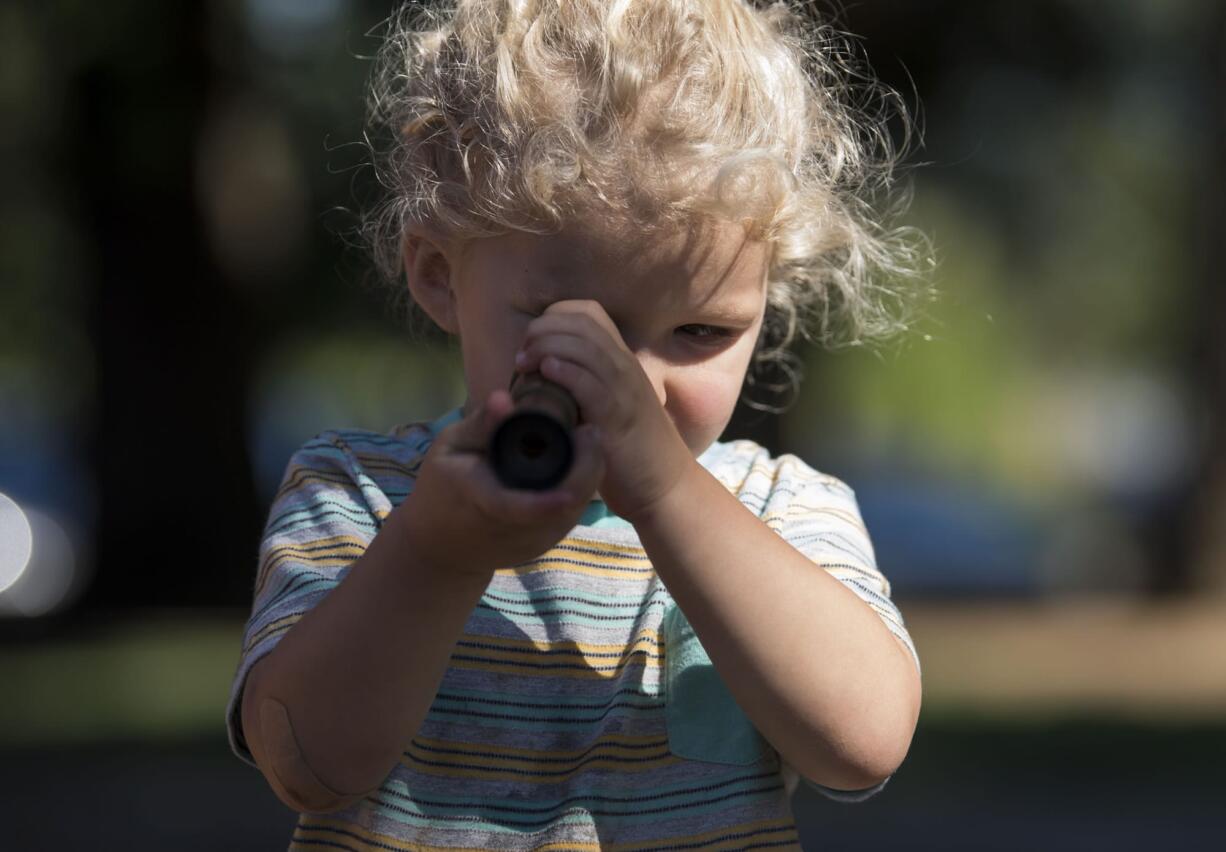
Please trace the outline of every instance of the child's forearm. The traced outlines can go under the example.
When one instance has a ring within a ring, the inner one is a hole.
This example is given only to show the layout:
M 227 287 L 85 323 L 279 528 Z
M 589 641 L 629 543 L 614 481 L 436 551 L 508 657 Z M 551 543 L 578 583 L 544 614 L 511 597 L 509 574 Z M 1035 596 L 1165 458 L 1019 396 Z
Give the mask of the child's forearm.
M 679 486 L 633 522 L 656 570 L 680 606 L 736 700 L 762 734 L 801 775 L 825 786 L 850 790 L 871 787 L 892 773 L 906 756 L 919 713 L 921 684 L 911 654 L 867 605 L 839 581 L 816 566 L 752 514 L 710 474 L 696 463 Z
M 346 806 L 377 787 L 398 761 L 407 742 L 418 730 L 436 693 L 463 625 L 488 583 L 489 577 L 422 563 L 405 542 L 400 508 L 394 511 L 343 581 L 289 630 L 274 650 L 251 669 L 242 704 L 243 736 L 277 796 L 294 810 L 329 811 Z

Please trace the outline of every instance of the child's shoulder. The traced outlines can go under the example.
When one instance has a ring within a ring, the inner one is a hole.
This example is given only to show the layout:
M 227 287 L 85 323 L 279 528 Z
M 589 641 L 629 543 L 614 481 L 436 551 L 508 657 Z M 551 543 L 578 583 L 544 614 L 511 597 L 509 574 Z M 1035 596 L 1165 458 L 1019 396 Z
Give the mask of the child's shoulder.
M 848 499 L 854 499 L 854 490 L 840 478 L 816 469 L 797 455 L 790 453 L 774 455 L 766 448 L 748 438 L 715 443 L 701 457 L 702 462 L 714 476 L 739 494 L 760 493 L 763 498 L 775 495 L 817 491 Z
M 363 428 L 335 428 L 320 432 L 304 442 L 292 454 L 273 502 L 273 516 L 301 510 L 304 505 L 327 505 L 330 512 L 340 512 L 353 521 L 369 527 L 387 514 L 413 490 L 424 456 L 435 434 L 430 421 L 405 423 L 383 433 Z
M 385 432 L 355 427 L 346 427 L 323 430 L 304 442 L 293 454 L 290 461 L 290 468 L 342 471 L 355 478 L 360 475 L 393 469 L 413 475 L 434 438 L 431 421 L 415 421 L 398 425 Z

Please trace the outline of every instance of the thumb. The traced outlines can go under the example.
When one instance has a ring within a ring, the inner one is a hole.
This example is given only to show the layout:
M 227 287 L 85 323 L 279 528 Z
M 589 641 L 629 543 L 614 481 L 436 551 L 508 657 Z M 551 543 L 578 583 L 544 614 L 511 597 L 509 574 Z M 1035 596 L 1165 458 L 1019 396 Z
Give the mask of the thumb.
M 603 477 L 605 469 L 604 459 L 601 449 L 599 430 L 591 423 L 579 426 L 575 431 L 575 460 L 571 470 L 559 487 L 578 498 L 590 499 L 595 493 Z
M 508 391 L 499 389 L 491 392 L 485 401 L 452 427 L 455 431 L 450 437 L 450 444 L 458 450 L 484 453 L 496 428 L 514 410 L 514 404 Z

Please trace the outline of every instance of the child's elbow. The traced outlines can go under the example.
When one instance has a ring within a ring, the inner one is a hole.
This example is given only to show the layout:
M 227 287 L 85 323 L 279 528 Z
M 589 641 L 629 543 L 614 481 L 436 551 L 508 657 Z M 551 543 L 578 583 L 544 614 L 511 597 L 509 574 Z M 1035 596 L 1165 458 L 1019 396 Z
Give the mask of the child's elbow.
M 916 675 L 913 681 L 909 681 L 906 698 L 896 704 L 896 712 L 888 714 L 878 731 L 872 746 L 865 749 L 866 759 L 864 769 L 873 784 L 878 784 L 892 776 L 901 766 L 909 752 L 917 725 L 921 706 L 920 678 Z
M 787 761 L 801 777 L 818 785 L 840 791 L 853 792 L 866 790 L 877 786 L 892 776 L 900 766 L 905 754 L 884 750 L 880 753 L 836 754 L 826 753 L 819 755 L 812 755 L 805 758 L 789 757 Z
M 901 766 L 909 750 L 911 736 L 907 735 L 905 739 L 897 737 L 882 743 L 868 753 L 856 766 L 859 776 L 857 783 L 854 787 L 848 788 L 858 790 L 876 786 L 893 776 Z
M 299 747 L 285 707 L 281 702 L 259 694 L 250 682 L 241 702 L 244 737 L 255 761 L 278 799 L 295 812 L 332 813 L 347 808 L 363 799 L 374 790 L 355 793 L 343 793 L 323 782 L 307 762 Z
M 878 784 L 892 776 L 901 766 L 909 752 L 917 725 L 921 706 L 921 691 L 919 677 L 916 673 L 913 679 L 908 679 L 905 696 L 893 704 L 890 710 L 879 714 L 875 725 L 866 725 L 864 744 L 859 753 L 859 764 L 869 783 L 865 787 Z
M 848 792 L 856 792 L 875 787 L 893 775 L 902 761 L 889 758 L 864 755 L 848 756 L 826 754 L 818 756 L 811 756 L 804 760 L 792 758 L 788 760 L 799 775 L 811 782 L 830 789 Z
M 343 796 L 325 787 L 316 787 L 310 784 L 303 784 L 296 780 L 288 784 L 281 782 L 280 776 L 273 778 L 266 775 L 270 785 L 279 800 L 293 811 L 301 813 L 324 814 L 333 813 L 346 809 L 362 800 L 366 794 Z
M 900 767 L 908 754 L 918 720 L 920 705 L 919 692 L 917 687 L 913 696 L 878 711 L 858 714 L 843 725 L 840 735 L 813 736 L 810 740 L 813 746 L 806 755 L 796 755 L 790 762 L 803 777 L 820 785 L 840 790 L 857 791 L 875 787 L 892 776 Z
M 283 803 L 296 812 L 331 813 L 345 809 L 365 798 L 372 790 L 353 793 L 340 792 L 321 780 L 305 759 L 298 746 L 284 706 L 273 699 L 264 699 L 261 716 L 261 755 L 257 756 L 257 761 L 274 792 Z
M 314 784 L 308 779 L 291 778 L 283 771 L 279 772 L 271 767 L 263 773 L 273 792 L 282 803 L 292 810 L 299 813 L 324 814 L 334 813 L 343 810 L 360 801 L 364 795 L 343 796 L 321 785 Z

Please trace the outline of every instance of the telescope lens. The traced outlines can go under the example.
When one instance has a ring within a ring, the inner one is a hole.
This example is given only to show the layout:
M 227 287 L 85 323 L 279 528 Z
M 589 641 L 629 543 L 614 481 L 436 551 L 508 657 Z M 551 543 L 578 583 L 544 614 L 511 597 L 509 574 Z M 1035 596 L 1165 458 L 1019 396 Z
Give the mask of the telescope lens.
M 573 448 L 569 433 L 555 418 L 536 411 L 523 411 L 508 417 L 496 431 L 491 443 L 491 462 L 499 479 L 509 487 L 537 490 L 548 490 L 563 480 L 573 461 Z
M 547 451 L 548 445 L 545 439 L 539 434 L 534 432 L 521 435 L 519 440 L 520 452 L 525 458 L 534 460 L 538 458 Z

